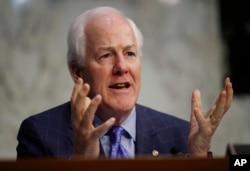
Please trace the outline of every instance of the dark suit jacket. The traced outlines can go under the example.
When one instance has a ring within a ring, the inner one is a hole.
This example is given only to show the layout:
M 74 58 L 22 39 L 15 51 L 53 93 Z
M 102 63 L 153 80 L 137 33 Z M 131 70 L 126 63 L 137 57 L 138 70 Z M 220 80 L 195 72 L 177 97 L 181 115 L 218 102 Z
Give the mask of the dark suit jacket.
M 72 153 L 73 147 L 72 140 L 73 136 L 72 133 L 70 103 L 66 103 L 36 115 L 34 115 L 24 120 L 21 125 L 17 136 L 18 142 L 17 149 L 17 158 L 32 157 L 69 157 Z M 189 128 L 189 124 L 188 122 L 170 115 L 162 113 L 141 105 L 136 104 L 136 137 L 135 152 L 136 156 L 144 155 L 148 156 L 152 155 L 152 151 L 156 150 L 163 155 L 169 155 L 171 150 L 173 147 L 183 153 L 187 153 L 187 143 Z M 103 148 L 101 148 L 100 156 L 104 156 Z

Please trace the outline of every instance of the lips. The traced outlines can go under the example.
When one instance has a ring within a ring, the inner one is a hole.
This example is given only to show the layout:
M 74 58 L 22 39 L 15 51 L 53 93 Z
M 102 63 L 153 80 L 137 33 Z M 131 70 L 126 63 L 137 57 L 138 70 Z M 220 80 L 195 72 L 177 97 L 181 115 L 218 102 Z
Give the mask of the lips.
M 109 88 L 116 89 L 122 89 L 126 88 L 126 89 L 130 87 L 130 83 L 129 82 L 125 82 L 123 83 L 116 83 L 109 86 Z

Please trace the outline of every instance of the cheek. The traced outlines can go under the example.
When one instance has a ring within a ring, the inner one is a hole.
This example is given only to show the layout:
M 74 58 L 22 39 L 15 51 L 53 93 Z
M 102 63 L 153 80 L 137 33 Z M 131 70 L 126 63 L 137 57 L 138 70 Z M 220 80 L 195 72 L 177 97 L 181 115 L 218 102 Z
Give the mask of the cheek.
M 94 92 L 95 94 L 98 93 L 102 93 L 100 92 L 107 84 L 108 78 L 107 78 L 109 73 L 106 69 L 98 68 L 100 69 L 95 69 L 91 71 L 90 70 L 89 77 L 90 91 Z
M 141 65 L 139 64 L 134 67 L 134 72 L 133 70 L 135 80 L 139 85 L 141 81 Z
M 141 69 L 140 65 L 137 65 L 132 67 L 134 68 L 131 70 L 131 76 L 133 80 L 135 87 L 134 85 L 135 90 L 137 93 L 138 95 L 141 87 Z
M 98 81 L 98 80 L 103 79 L 103 78 L 105 74 L 106 72 L 107 74 L 107 69 L 98 65 L 94 60 L 90 60 L 92 61 L 86 61 L 86 66 L 87 66 L 84 70 L 84 75 L 89 82 L 89 84 L 93 84 L 92 85 Z

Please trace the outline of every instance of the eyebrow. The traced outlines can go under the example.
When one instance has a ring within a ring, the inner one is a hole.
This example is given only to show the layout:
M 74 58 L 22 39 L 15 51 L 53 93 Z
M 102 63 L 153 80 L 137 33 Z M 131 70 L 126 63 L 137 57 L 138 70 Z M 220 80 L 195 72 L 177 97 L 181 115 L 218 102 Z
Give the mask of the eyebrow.
M 136 48 L 135 44 L 131 44 L 133 45 L 127 45 L 125 48 L 125 49 Z
M 97 51 L 102 50 L 110 50 L 114 49 L 113 46 L 104 46 L 97 49 L 99 50 Z M 130 45 L 125 46 L 124 50 L 125 49 L 129 49 L 137 46 L 134 45 L 136 44 L 134 44 Z

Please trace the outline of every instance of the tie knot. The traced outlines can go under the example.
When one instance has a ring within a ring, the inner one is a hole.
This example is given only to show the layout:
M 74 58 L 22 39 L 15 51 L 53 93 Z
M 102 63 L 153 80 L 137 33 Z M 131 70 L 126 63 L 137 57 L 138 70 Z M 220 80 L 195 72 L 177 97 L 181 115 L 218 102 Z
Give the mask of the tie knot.
M 110 137 L 111 143 L 120 143 L 121 141 L 121 135 L 122 135 L 126 132 L 122 127 L 118 126 L 113 126 L 110 130 Z

